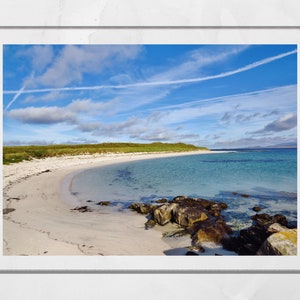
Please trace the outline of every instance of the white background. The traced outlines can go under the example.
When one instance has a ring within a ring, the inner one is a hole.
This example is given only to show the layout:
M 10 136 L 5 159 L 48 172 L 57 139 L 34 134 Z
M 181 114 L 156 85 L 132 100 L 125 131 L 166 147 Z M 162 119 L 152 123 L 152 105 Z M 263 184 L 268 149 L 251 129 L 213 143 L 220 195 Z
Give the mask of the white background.
M 100 43 L 156 43 L 191 43 L 195 44 L 222 43 L 238 43 L 242 44 L 253 43 L 285 43 L 299 44 L 300 36 L 300 27 L 285 28 L 281 26 L 300 26 L 300 11 L 296 1 L 254 0 L 250 1 L 232 0 L 209 0 L 205 1 L 189 0 L 180 1 L 176 0 L 143 1 L 139 0 L 82 1 L 76 0 L 33 0 L 29 1 L 15 0 L 0 0 L 0 44 L 22 43 L 29 44 L 41 43 L 79 44 Z M 176 258 L 156 257 L 109 257 L 104 260 L 100 258 L 53 257 L 49 259 L 30 257 L 1 257 L 0 266 L 2 270 L 31 269 L 125 269 L 179 270 L 165 274 L 156 273 L 88 274 L 55 274 L 49 273 L 41 274 L 11 274 L 3 272 L 0 275 L 0 299 L 117 299 L 121 297 L 125 299 L 154 299 L 208 298 L 215 299 L 274 299 L 300 299 L 300 274 L 276 273 L 249 273 L 254 270 L 300 270 L 299 258 L 269 258 L 213 257 L 182 257 Z M 250 270 L 246 273 L 226 274 L 215 273 L 195 274 L 196 270 L 222 270 L 220 269 L 243 270 Z M 142 29 L 141 26 L 186 26 L 180 29 L 156 29 L 152 28 Z M 179 274 L 181 269 L 189 269 L 195 272 L 188 274 Z M 128 26 L 123 29 L 111 28 L 105 29 L 104 26 Z M 200 28 L 187 29 L 188 26 L 210 26 L 209 28 Z M 127 28 L 134 25 L 140 28 Z M 247 29 L 240 26 L 252 26 Z M 277 26 L 273 30 L 268 26 Z M 216 29 L 211 26 L 222 26 Z M 253 26 L 264 26 L 257 29 Z

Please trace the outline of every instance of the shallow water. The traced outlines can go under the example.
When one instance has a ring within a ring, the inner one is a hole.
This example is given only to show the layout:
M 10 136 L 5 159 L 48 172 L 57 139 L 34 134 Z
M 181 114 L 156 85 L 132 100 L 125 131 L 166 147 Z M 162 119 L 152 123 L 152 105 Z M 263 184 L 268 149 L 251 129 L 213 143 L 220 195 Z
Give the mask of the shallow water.
M 199 197 L 227 203 L 229 207 L 224 212 L 228 222 L 236 229 L 247 227 L 252 223 L 248 216 L 254 215 L 253 206 L 259 206 L 263 208 L 261 212 L 273 214 L 280 213 L 284 214 L 288 217 L 289 221 L 296 222 L 297 218 L 297 149 L 262 149 L 260 150 L 248 150 L 226 153 L 192 155 L 144 160 L 89 169 L 76 174 L 72 179 L 70 191 L 84 205 L 88 205 L 96 209 L 100 207 L 96 203 L 100 201 L 111 201 L 114 206 L 127 207 L 132 202 L 151 202 L 161 198 L 171 199 L 179 195 L 186 195 L 192 197 Z

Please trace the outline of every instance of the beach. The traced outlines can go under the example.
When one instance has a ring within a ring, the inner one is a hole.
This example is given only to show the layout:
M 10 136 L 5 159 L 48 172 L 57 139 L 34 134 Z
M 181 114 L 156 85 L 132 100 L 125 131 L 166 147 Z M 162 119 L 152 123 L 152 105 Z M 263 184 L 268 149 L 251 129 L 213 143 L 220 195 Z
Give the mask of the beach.
M 164 251 L 169 251 L 171 246 L 162 239 L 162 232 L 154 228 L 150 230 L 145 230 L 144 225 L 146 217 L 129 210 L 119 211 L 113 208 L 105 207 L 98 211 L 82 212 L 73 209 L 79 205 L 74 199 L 66 199 L 62 194 L 62 184 L 66 177 L 80 170 L 112 164 L 138 160 L 172 156 L 213 153 L 213 151 L 192 151 L 194 152 L 110 154 L 87 155 L 54 157 L 42 159 L 37 159 L 3 166 L 3 209 L 12 209 L 9 213 L 3 215 L 3 255 L 29 255 L 33 256 L 42 255 L 143 255 L 164 255 Z

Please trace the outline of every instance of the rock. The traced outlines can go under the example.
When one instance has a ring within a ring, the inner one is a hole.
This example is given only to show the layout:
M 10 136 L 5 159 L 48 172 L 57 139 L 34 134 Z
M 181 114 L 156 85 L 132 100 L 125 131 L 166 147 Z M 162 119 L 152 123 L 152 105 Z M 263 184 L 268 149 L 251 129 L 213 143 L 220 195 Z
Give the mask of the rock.
M 79 206 L 81 207 L 76 207 L 73 209 L 70 210 L 75 210 L 81 212 L 92 212 L 92 208 L 91 210 L 88 206 Z
M 240 194 L 240 196 L 246 198 L 251 197 L 247 194 Z
M 270 233 L 275 233 L 288 230 L 288 228 L 279 224 L 280 223 L 273 223 L 275 224 L 271 224 L 268 228 L 267 231 Z
M 210 209 L 210 208 L 217 203 L 214 202 L 206 199 L 202 199 L 201 198 L 197 199 L 194 199 L 195 202 L 195 200 L 198 201 L 199 205 L 200 205 L 204 208 L 206 209 Z
M 251 218 L 254 222 L 254 225 L 265 227 L 266 227 L 270 226 L 273 222 L 272 221 L 272 217 L 269 215 L 265 213 L 261 213 L 263 214 L 257 214 L 253 216 L 251 216 Z
M 199 254 L 195 253 L 197 252 L 191 251 L 189 251 L 184 255 L 189 256 L 199 256 Z
M 154 227 L 156 224 L 156 223 L 153 219 L 149 219 L 145 224 L 145 229 L 147 230 Z
M 22 200 L 18 197 L 13 197 L 6 200 L 9 201 L 13 200 L 17 201 Z
M 178 196 L 174 198 L 173 201 L 174 202 L 181 202 L 181 201 L 189 199 L 187 196 Z
M 166 238 L 173 237 L 180 237 L 188 234 L 189 232 L 184 228 L 178 228 L 180 229 L 176 229 L 172 231 L 165 232 L 161 235 L 164 237 L 168 237 Z
M 202 249 L 201 242 L 208 241 L 219 243 L 224 239 L 228 238 L 228 235 L 231 231 L 231 229 L 226 223 L 221 215 L 221 211 L 227 208 L 227 203 L 220 203 L 200 198 L 190 198 L 186 196 L 179 196 L 168 202 L 166 199 L 157 200 L 163 205 L 157 206 L 151 206 L 141 203 L 134 203 L 130 205 L 130 208 L 141 213 L 150 213 L 152 220 L 148 220 L 145 224 L 146 229 L 153 227 L 156 223 L 162 226 L 170 222 L 175 223 L 180 226 L 179 230 L 164 233 L 163 236 L 168 237 L 180 236 L 184 234 L 190 234 L 194 246 L 196 246 L 200 249 Z
M 154 219 L 158 224 L 163 226 L 171 221 L 172 215 L 173 210 L 178 206 L 176 203 L 170 203 L 172 204 L 166 203 L 168 204 L 164 204 L 161 206 L 156 208 L 153 213 L 153 217 Z
M 276 214 L 272 219 L 273 223 L 278 223 L 284 226 L 288 226 L 288 222 L 286 217 L 285 216 L 280 214 Z
M 156 207 L 156 206 L 143 203 L 133 203 L 128 207 L 131 209 L 137 212 L 142 214 L 146 214 L 153 213 L 153 212 Z
M 204 221 L 208 219 L 208 214 L 204 211 L 206 210 L 198 208 L 192 207 L 183 207 L 179 205 L 174 209 L 173 214 L 173 220 L 178 224 L 185 227 L 191 227 L 193 223 L 198 222 Z
M 6 214 L 10 213 L 16 210 L 17 209 L 11 208 L 4 208 L 3 211 L 3 215 Z
M 196 245 L 198 246 L 190 246 L 186 248 L 191 251 L 195 251 L 203 253 L 205 252 L 205 249 L 200 245 Z
M 220 243 L 221 241 L 229 238 L 229 233 L 231 233 L 231 229 L 224 221 L 220 220 L 209 220 L 209 221 L 198 223 L 194 226 L 192 234 L 192 244 L 195 245 L 199 245 L 204 242 L 211 242 Z
M 268 237 L 257 252 L 257 255 L 297 255 L 297 229 L 287 229 L 289 230 L 282 231 L 275 233 Z
M 255 206 L 251 209 L 253 209 L 253 211 L 257 212 L 261 211 L 261 207 L 257 206 Z
M 155 202 L 159 204 L 163 203 L 167 203 L 169 201 L 167 199 L 163 198 L 155 201 Z
M 97 203 L 96 204 L 96 205 L 107 206 L 108 206 L 112 203 L 109 201 L 101 201 Z
M 251 217 L 253 224 L 248 228 L 244 229 L 240 231 L 239 236 L 235 237 L 231 237 L 228 239 L 222 240 L 223 247 L 228 250 L 234 251 L 240 255 L 256 255 L 259 251 L 265 242 L 272 234 L 276 233 L 280 233 L 288 230 L 288 223 L 286 217 L 282 215 L 278 214 L 273 216 L 264 213 L 262 214 L 257 214 Z M 267 243 L 261 251 L 263 253 L 262 251 L 268 252 L 269 254 L 274 253 L 273 255 L 277 255 L 275 250 L 270 250 L 270 245 Z
M 288 226 L 288 222 L 285 216 L 280 214 L 277 214 L 273 216 L 271 216 L 265 213 L 261 213 L 263 214 L 257 214 L 251 217 L 251 218 L 254 222 L 255 225 L 263 227 L 267 229 L 270 225 L 274 223 L 278 223 L 284 226 Z

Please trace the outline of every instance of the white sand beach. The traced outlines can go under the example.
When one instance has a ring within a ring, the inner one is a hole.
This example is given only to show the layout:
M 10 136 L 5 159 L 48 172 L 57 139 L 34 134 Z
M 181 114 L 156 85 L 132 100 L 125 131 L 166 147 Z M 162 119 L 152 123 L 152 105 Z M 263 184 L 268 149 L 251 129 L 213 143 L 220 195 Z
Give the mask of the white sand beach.
M 121 212 L 108 207 L 96 212 L 81 212 L 72 210 L 77 204 L 63 200 L 61 190 L 62 182 L 67 175 L 82 169 L 143 159 L 191 154 L 212 153 L 212 151 L 196 151 L 185 153 L 163 153 L 147 154 L 143 153 L 125 154 L 86 155 L 57 157 L 28 161 L 3 166 L 3 208 L 12 208 L 16 210 L 3 215 L 3 255 L 128 255 L 164 255 L 164 251 L 169 250 L 170 246 L 163 240 L 161 230 L 154 229 L 144 230 L 145 217 L 129 210 Z

